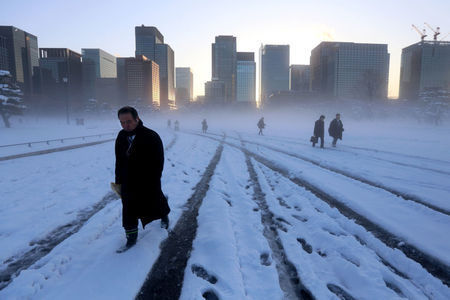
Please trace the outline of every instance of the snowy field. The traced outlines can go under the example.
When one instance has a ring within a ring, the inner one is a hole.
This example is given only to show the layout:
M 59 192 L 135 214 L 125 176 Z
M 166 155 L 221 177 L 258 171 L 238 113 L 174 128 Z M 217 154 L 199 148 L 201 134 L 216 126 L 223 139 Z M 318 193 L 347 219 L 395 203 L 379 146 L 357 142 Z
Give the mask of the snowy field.
M 0 262 L 0 299 L 176 299 L 379 299 L 450 299 L 450 124 L 436 126 L 396 120 L 364 121 L 349 120 L 343 115 L 344 137 L 335 148 L 331 147 L 331 137 L 325 136 L 325 149 L 313 148 L 309 142 L 315 117 L 287 117 L 280 114 L 265 114 L 266 129 L 263 136 L 257 135 L 256 122 L 261 115 L 173 115 L 142 116 L 143 124 L 159 132 L 165 147 L 165 165 L 162 180 L 163 190 L 168 196 L 171 209 L 169 232 L 161 228 L 158 221 L 139 231 L 138 245 L 119 255 L 116 250 L 126 242 L 121 223 L 121 201 L 110 191 L 109 183 L 114 180 L 114 139 L 120 128 L 117 120 L 88 119 L 85 126 L 67 125 L 61 120 L 25 118 L 20 122 L 14 120 L 10 129 L 0 128 Z M 177 132 L 165 125 L 168 118 L 180 120 L 181 130 Z M 201 134 L 201 121 L 207 117 L 209 128 L 207 134 Z M 32 156 L 16 158 L 11 156 L 34 152 Z M 186 228 L 191 229 L 193 236 L 183 235 Z M 157 289 L 158 282 L 164 282 L 165 290 Z M 326 128 L 333 117 L 327 115 Z M 72 149 L 68 146 L 88 145 Z

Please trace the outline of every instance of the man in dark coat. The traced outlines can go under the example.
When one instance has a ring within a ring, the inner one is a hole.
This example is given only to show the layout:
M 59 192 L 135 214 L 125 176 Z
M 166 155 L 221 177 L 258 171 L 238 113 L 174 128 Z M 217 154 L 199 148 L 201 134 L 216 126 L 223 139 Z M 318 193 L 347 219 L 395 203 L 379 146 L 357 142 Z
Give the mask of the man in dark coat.
M 115 167 L 115 182 L 120 188 L 120 193 L 122 200 L 123 207 L 122 216 L 122 223 L 126 233 L 127 241 L 126 247 L 131 247 L 136 243 L 138 234 L 138 221 L 140 218 L 143 228 L 152 221 L 157 219 L 161 219 L 161 226 L 167 229 L 169 224 L 168 215 L 170 211 L 166 198 L 161 189 L 161 178 L 164 162 L 164 153 L 162 141 L 156 132 L 143 126 L 143 122 L 140 120 L 137 112 L 133 107 L 125 106 L 118 111 L 118 117 L 123 129 L 119 133 L 116 140 L 115 147 L 116 162 Z
M 333 141 L 332 143 L 333 147 L 336 147 L 336 143 L 338 139 L 341 139 L 342 141 L 342 133 L 344 130 L 342 121 L 340 119 L 340 113 L 336 114 L 336 118 L 331 121 L 333 122 L 330 123 L 328 131 L 330 136 L 333 137 Z
M 259 131 L 258 133 L 259 135 L 263 135 L 263 132 L 262 132 L 265 127 L 264 117 L 261 117 L 258 122 L 257 125 L 258 129 L 259 127 Z
M 203 119 L 202 123 L 201 121 L 202 127 L 202 132 L 205 133 L 206 133 L 208 128 L 207 121 L 206 119 Z
M 320 146 L 322 148 L 324 148 L 324 122 L 325 116 L 323 115 L 321 115 L 319 119 L 315 121 L 314 130 L 314 140 L 312 144 L 313 147 L 315 147 L 315 145 L 318 141 L 319 137 L 321 141 Z

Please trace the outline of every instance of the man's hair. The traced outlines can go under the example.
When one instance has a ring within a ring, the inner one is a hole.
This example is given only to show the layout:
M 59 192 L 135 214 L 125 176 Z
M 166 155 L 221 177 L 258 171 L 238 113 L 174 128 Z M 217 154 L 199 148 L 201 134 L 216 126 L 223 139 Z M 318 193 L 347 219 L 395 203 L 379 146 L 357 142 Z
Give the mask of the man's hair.
M 325 117 L 326 116 L 322 115 L 319 117 L 325 119 Z
M 336 116 L 340 116 L 340 113 L 337 113 Z
M 118 118 L 121 114 L 125 114 L 130 113 L 135 120 L 137 119 L 138 115 L 138 113 L 136 109 L 130 106 L 124 106 L 118 110 Z

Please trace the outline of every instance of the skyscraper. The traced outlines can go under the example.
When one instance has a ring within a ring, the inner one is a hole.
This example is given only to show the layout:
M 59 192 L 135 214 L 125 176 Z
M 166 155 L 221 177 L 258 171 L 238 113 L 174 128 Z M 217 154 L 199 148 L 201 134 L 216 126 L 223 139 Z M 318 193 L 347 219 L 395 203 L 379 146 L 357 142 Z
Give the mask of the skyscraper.
M 131 57 L 129 58 L 125 58 L 125 80 L 127 101 L 132 103 L 135 102 L 145 108 L 151 107 L 156 108 L 160 108 L 160 93 L 159 66 L 154 61 L 148 60 L 144 55 L 137 55 L 136 58 Z
M 8 55 L 7 41 L 6 37 L 0 36 L 0 70 L 9 70 Z
M 256 86 L 256 65 L 253 52 L 237 52 L 237 73 L 236 80 L 237 84 L 236 93 L 236 103 L 256 104 L 255 100 Z
M 152 26 L 146 26 L 143 25 L 135 27 L 135 35 L 136 49 L 135 54 L 136 56 L 140 55 L 144 55 L 147 59 L 155 61 L 155 48 L 157 44 L 164 44 L 164 38 L 157 28 Z
M 325 96 L 341 98 L 382 99 L 387 97 L 389 65 L 389 54 L 387 51 L 387 44 L 376 44 L 341 42 L 322 42 L 312 50 L 310 61 L 311 90 Z
M 225 102 L 230 103 L 235 101 L 236 97 L 236 37 L 232 36 L 215 36 L 215 43 L 212 44 L 212 78 L 215 78 L 220 81 L 223 81 L 225 85 Z
M 280 91 L 289 91 L 289 45 L 261 45 L 260 52 L 260 61 L 261 65 L 260 70 L 260 100 L 263 105 L 271 94 Z
M 117 83 L 118 87 L 119 101 L 122 105 L 126 105 L 127 103 L 127 89 L 126 68 L 126 60 L 131 57 L 117 57 L 116 59 L 117 73 Z
M 409 99 L 417 99 L 420 92 L 432 89 L 442 89 L 450 91 L 450 41 L 425 41 L 414 44 L 402 49 L 399 97 Z
M 310 66 L 308 65 L 291 65 L 289 69 L 289 80 L 290 78 L 289 85 L 289 90 L 294 91 L 298 91 L 307 92 L 309 91 L 310 75 Z
M 164 38 L 157 28 L 152 26 L 143 26 L 135 26 L 136 48 L 136 56 L 143 55 L 148 59 L 156 62 L 159 66 L 160 94 L 160 107 L 163 109 L 173 108 L 175 105 L 174 68 L 174 53 L 170 46 L 164 43 Z
M 88 49 L 84 48 L 82 51 L 82 55 L 83 65 L 93 65 L 95 73 L 95 78 L 116 78 L 117 76 L 116 57 L 106 52 L 101 49 Z
M 190 67 L 176 67 L 176 101 L 177 106 L 189 104 L 188 103 L 193 100 L 193 74 Z
M 160 91 L 161 107 L 164 109 L 170 109 L 175 107 L 175 78 L 174 73 L 175 69 L 174 62 L 174 52 L 169 45 L 165 44 L 157 44 L 155 48 L 155 61 L 159 66 Z
M 226 102 L 226 85 L 224 81 L 213 78 L 212 80 L 205 83 L 205 103 L 208 104 L 225 104 Z
M 12 26 L 0 26 L 0 38 L 3 50 L 0 50 L 4 54 L 0 54 L 2 65 L 7 67 L 14 80 L 24 92 L 26 96 L 33 94 L 33 77 L 35 72 L 39 66 L 39 54 L 37 37 L 31 34 Z M 7 65 L 3 62 L 7 58 Z
M 83 89 L 84 94 L 86 98 L 98 98 L 96 95 L 96 86 L 98 82 L 105 78 L 117 78 L 117 72 L 116 57 L 106 52 L 101 49 L 82 49 L 82 67 Z
M 43 90 L 46 96 L 49 96 L 56 106 L 65 104 L 67 110 L 72 109 L 81 109 L 83 105 L 81 100 L 82 74 L 81 55 L 78 53 L 66 48 L 39 48 L 40 61 L 40 71 L 42 75 Z

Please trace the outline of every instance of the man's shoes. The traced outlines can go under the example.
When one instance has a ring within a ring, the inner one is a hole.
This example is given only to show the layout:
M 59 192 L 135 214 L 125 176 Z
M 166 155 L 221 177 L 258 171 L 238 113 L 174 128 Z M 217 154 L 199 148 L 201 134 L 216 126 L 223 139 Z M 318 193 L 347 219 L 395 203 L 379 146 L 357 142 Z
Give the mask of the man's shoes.
M 129 247 L 127 248 L 134 246 L 136 244 L 138 235 L 138 229 L 136 228 L 131 230 L 126 230 L 126 236 L 127 240 L 126 247 Z
M 161 228 L 163 228 L 167 230 L 169 227 L 169 219 L 167 214 L 166 216 L 162 217 L 161 220 Z

